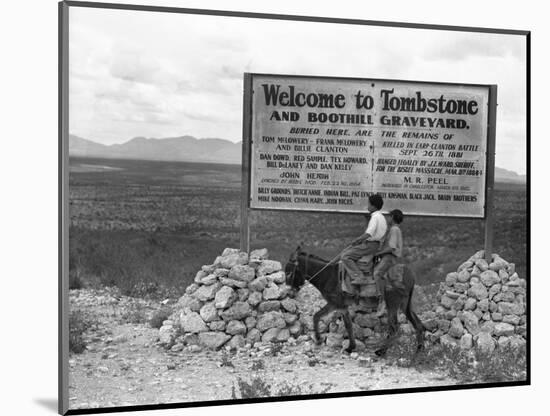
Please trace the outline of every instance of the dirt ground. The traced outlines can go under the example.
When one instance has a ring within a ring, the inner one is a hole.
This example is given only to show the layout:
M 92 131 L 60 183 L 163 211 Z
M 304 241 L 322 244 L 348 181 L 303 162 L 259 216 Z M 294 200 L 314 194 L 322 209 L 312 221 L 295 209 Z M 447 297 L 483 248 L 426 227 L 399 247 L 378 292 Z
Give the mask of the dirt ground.
M 83 290 L 71 291 L 70 302 L 72 310 L 78 309 L 95 318 L 96 322 L 85 334 L 86 350 L 80 354 L 71 354 L 69 362 L 69 399 L 70 409 L 232 399 L 232 390 L 239 378 L 250 381 L 257 376 L 272 386 L 273 395 L 285 384 L 300 387 L 302 394 L 348 392 L 387 389 L 453 385 L 458 383 L 444 374 L 430 371 L 420 372 L 414 369 L 390 365 L 387 360 L 376 357 L 370 347 L 361 352 L 349 354 L 323 346 L 318 348 L 309 340 L 278 348 L 271 345 L 264 345 L 258 348 L 245 348 L 233 353 L 188 347 L 178 352 L 167 351 L 157 345 L 158 330 L 150 327 L 147 322 L 134 324 L 124 323 L 122 318 L 127 318 L 130 301 L 103 294 Z M 140 310 L 147 316 L 160 307 L 159 303 L 141 301 Z

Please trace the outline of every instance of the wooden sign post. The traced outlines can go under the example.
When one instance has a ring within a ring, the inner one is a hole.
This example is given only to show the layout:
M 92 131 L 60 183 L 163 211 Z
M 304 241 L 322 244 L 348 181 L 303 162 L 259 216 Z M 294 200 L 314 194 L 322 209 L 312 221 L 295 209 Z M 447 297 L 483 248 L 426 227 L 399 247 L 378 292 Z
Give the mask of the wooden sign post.
M 249 215 L 252 210 L 281 210 L 292 211 L 365 213 L 369 194 L 378 193 L 384 198 L 384 210 L 401 209 L 408 216 L 430 216 L 479 219 L 484 221 L 486 257 L 491 260 L 493 237 L 493 206 L 497 85 L 464 84 L 415 81 L 244 73 L 240 249 L 247 252 L 250 248 L 250 232 Z
M 494 181 L 495 161 L 496 139 L 496 121 L 497 99 L 497 85 L 491 85 L 489 90 L 488 115 L 488 126 L 487 133 L 488 137 L 487 148 L 486 200 L 485 231 L 485 242 L 484 246 L 485 254 L 485 258 L 488 263 L 491 262 L 493 247 L 493 243 L 494 203 Z
M 250 150 L 252 141 L 251 132 L 252 78 L 249 73 L 244 73 L 243 98 L 243 130 L 242 153 L 242 165 L 241 198 L 241 207 L 240 250 L 248 253 L 250 250 L 250 237 L 249 214 L 250 188 Z

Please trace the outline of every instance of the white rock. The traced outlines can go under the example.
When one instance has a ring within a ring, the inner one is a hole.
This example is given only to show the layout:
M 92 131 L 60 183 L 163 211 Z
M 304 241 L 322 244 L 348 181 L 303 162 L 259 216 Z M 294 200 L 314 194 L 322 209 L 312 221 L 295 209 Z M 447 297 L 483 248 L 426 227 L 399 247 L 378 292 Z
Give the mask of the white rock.
M 494 351 L 495 347 L 495 342 L 492 337 L 488 333 L 484 332 L 481 332 L 477 335 L 476 340 L 476 347 L 482 351 L 486 353 L 491 353 Z
M 217 282 L 218 278 L 219 277 L 215 274 L 209 274 L 201 279 L 200 284 L 205 285 L 211 285 Z
M 452 319 L 450 328 L 449 329 L 449 335 L 453 336 L 455 338 L 461 338 L 464 332 L 464 328 L 459 318 L 456 317 Z
M 236 264 L 229 272 L 228 278 L 248 282 L 252 281 L 255 277 L 255 270 L 247 265 Z
M 240 250 L 236 248 L 225 248 L 221 256 L 224 257 L 234 254 L 238 254 Z
M 238 334 L 236 335 L 235 335 L 228 341 L 226 345 L 231 349 L 236 349 L 244 347 L 246 343 L 246 341 L 243 335 L 239 334 Z
M 448 273 L 445 279 L 445 283 L 450 286 L 453 286 L 458 280 L 458 273 L 454 272 L 450 272 L 452 273 Z
M 508 263 L 504 260 L 500 258 L 496 258 L 489 266 L 489 268 L 494 271 L 497 272 L 501 270 L 505 270 L 508 266 Z
M 476 259 L 475 264 L 481 272 L 486 272 L 484 271 L 488 270 L 489 266 L 486 260 L 482 258 L 483 259 Z
M 182 327 L 185 332 L 196 333 L 205 331 L 209 331 L 207 326 L 199 314 L 195 312 L 192 312 L 188 314 L 182 314 L 180 317 L 180 323 Z
M 498 322 L 495 326 L 494 334 L 497 336 L 510 336 L 514 334 L 514 326 L 510 324 L 503 322 L 499 323 Z
M 488 297 L 488 292 L 484 284 L 478 283 L 473 283 L 468 291 L 468 295 L 471 297 L 474 297 L 479 300 L 483 299 Z
M 265 331 L 271 328 L 283 328 L 287 325 L 281 312 L 273 311 L 271 312 L 267 312 L 257 318 L 256 328 L 261 331 Z
M 483 284 L 487 287 L 491 287 L 496 284 L 500 282 L 500 278 L 497 272 L 496 272 L 492 270 L 486 270 L 480 275 L 480 279 Z
M 260 292 L 264 290 L 268 283 L 268 279 L 264 276 L 260 276 L 248 283 L 248 289 Z
M 249 303 L 237 301 L 229 308 L 220 313 L 220 316 L 225 320 L 239 320 L 244 319 L 251 314 L 251 309 Z
M 286 276 L 284 271 L 279 271 L 268 275 L 265 275 L 269 282 L 270 281 L 280 284 L 287 282 L 286 281 Z
M 464 349 L 471 349 L 473 345 L 473 338 L 471 334 L 467 333 L 463 335 L 460 340 L 460 347 Z
M 226 256 L 222 256 L 219 260 L 219 265 L 224 268 L 230 269 L 237 265 L 243 265 L 248 263 L 248 255 L 242 251 L 237 253 L 233 253 Z
M 217 292 L 214 299 L 215 307 L 217 308 L 224 309 L 230 307 L 233 302 L 237 299 L 237 295 L 232 288 L 228 286 L 224 286 Z
M 262 260 L 267 259 L 269 254 L 267 248 L 262 248 L 264 249 L 259 249 L 253 250 L 250 254 L 250 258 L 253 259 L 258 259 Z
M 465 311 L 462 315 L 462 319 L 464 323 L 464 327 L 468 330 L 467 331 L 473 335 L 477 335 L 480 330 L 479 327 L 479 319 L 473 312 L 469 311 Z
M 232 337 L 221 332 L 201 332 L 199 335 L 199 340 L 202 345 L 208 348 L 213 349 L 218 349 Z
M 282 270 L 282 266 L 280 262 L 272 260 L 262 260 L 257 270 L 257 275 L 259 276 L 271 274 L 278 271 Z
M 200 287 L 194 292 L 193 296 L 197 299 L 201 301 L 207 301 L 213 299 L 217 292 L 221 287 L 222 286 L 218 283 L 214 283 L 216 284 L 208 285 L 204 285 Z
M 272 282 L 268 284 L 268 286 L 264 289 L 263 294 L 263 298 L 267 300 L 272 300 L 277 299 L 279 298 L 281 293 L 279 287 L 274 283 Z
M 231 335 L 244 334 L 246 334 L 247 330 L 246 325 L 242 322 L 238 320 L 233 320 L 228 322 L 225 332 Z M 244 343 L 244 338 L 243 340 L 243 345 Z
M 238 280 L 227 278 L 222 277 L 221 279 L 220 277 L 220 281 L 223 285 L 228 286 L 235 288 L 246 288 L 247 286 L 247 282 L 245 281 Z
M 466 269 L 462 269 L 458 274 L 457 278 L 458 282 L 465 283 L 469 281 L 470 279 L 470 274 L 468 270 Z
M 255 306 L 259 304 L 262 300 L 263 299 L 262 294 L 263 293 L 254 291 L 252 292 L 251 292 L 247 300 L 250 305 Z
M 218 319 L 218 315 L 216 307 L 213 302 L 209 302 L 204 305 L 200 310 L 200 315 L 204 322 L 210 322 Z

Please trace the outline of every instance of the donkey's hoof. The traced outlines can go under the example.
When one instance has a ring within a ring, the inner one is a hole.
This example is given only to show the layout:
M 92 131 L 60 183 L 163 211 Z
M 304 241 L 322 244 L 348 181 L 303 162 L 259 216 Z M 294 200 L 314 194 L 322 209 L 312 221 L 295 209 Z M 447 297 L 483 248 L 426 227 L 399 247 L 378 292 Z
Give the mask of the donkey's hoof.
M 355 346 L 350 346 L 346 348 L 345 351 L 349 354 L 353 352 L 355 348 Z
M 385 348 L 382 348 L 375 350 L 375 354 L 380 357 L 384 356 L 386 353 L 387 349 Z

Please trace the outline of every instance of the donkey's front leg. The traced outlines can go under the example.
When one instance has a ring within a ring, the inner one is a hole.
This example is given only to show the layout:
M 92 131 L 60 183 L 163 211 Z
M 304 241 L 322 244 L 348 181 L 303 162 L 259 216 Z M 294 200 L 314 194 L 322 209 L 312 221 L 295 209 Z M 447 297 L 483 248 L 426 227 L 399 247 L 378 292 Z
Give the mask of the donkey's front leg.
M 327 303 L 326 305 L 322 307 L 319 311 L 314 314 L 313 319 L 315 337 L 315 341 L 317 345 L 321 345 L 321 339 L 319 331 L 319 321 L 321 317 L 327 314 L 331 311 L 332 311 L 333 307 L 331 304 Z
M 387 337 L 381 348 L 375 351 L 375 354 L 379 356 L 384 356 L 389 347 L 393 344 L 398 335 L 399 326 L 398 325 L 398 320 L 397 315 L 398 311 L 396 308 L 388 306 L 388 314 L 389 332 Z
M 348 334 L 349 344 L 348 348 L 346 348 L 346 352 L 350 353 L 355 349 L 356 345 L 353 332 L 353 327 L 351 318 L 348 311 L 347 308 L 343 314 L 343 318 L 346 329 Z

